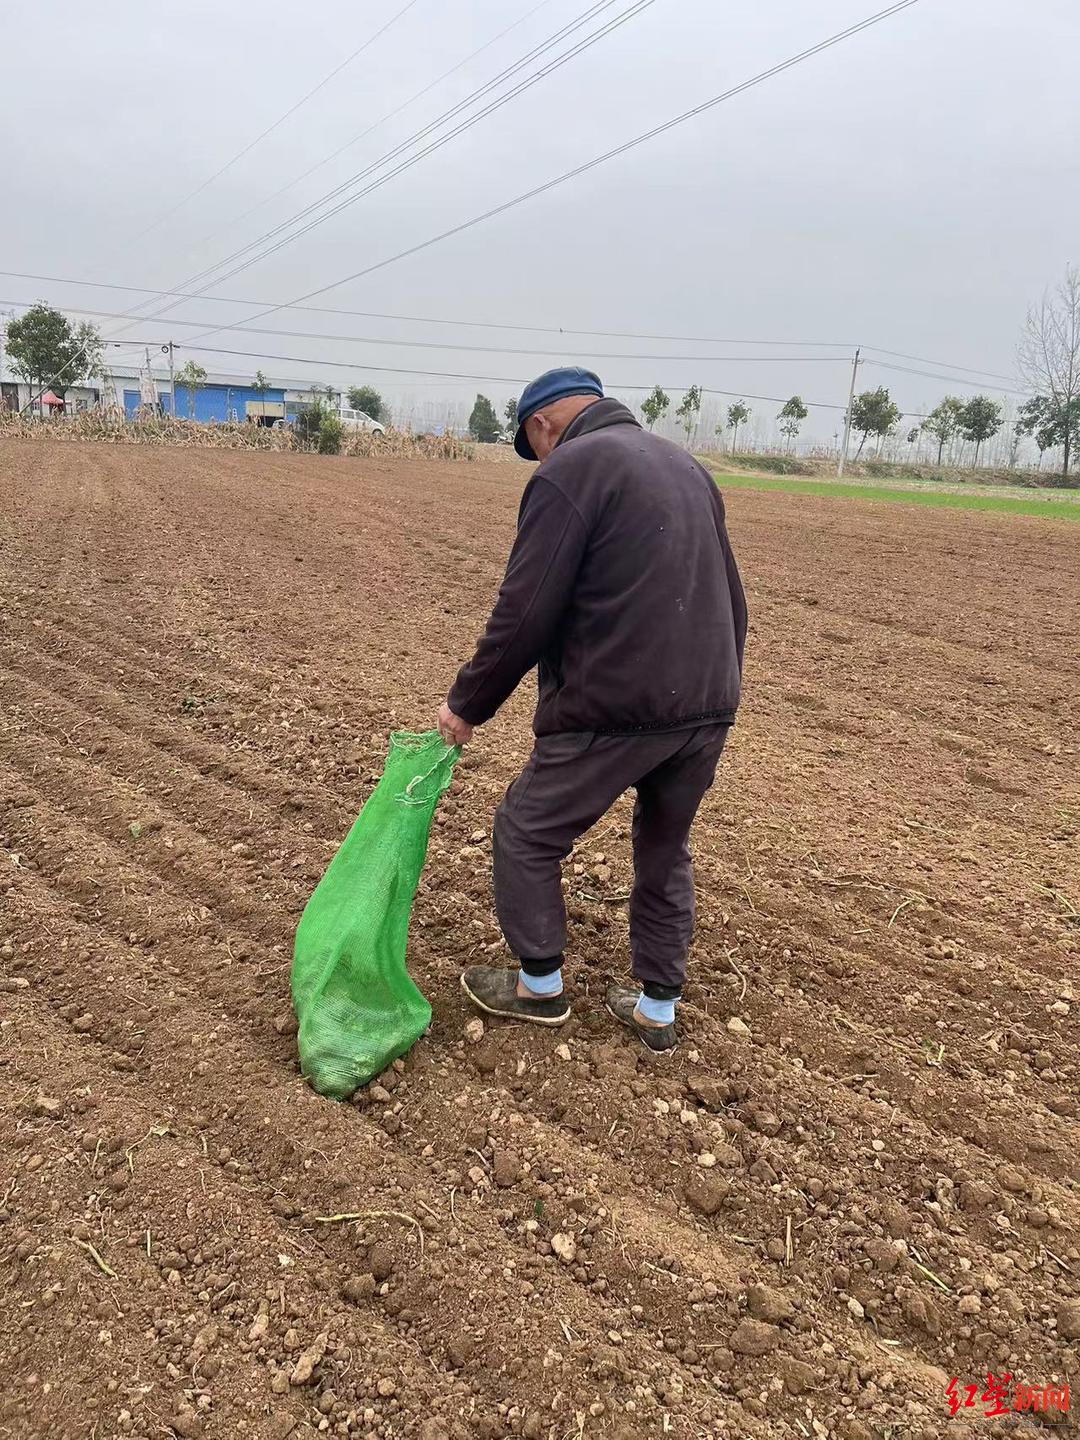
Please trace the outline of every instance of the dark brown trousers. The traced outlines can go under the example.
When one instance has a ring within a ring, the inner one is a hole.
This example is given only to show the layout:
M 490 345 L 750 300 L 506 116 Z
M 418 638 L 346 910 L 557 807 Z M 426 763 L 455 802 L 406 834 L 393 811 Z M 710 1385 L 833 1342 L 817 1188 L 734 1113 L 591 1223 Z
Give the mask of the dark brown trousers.
M 579 838 L 602 817 L 625 791 L 636 790 L 633 830 L 635 880 L 630 906 L 632 972 L 648 996 L 671 999 L 681 993 L 694 923 L 695 894 L 689 834 L 700 803 L 712 784 L 729 727 L 709 725 L 675 732 L 632 735 L 563 734 L 540 737 L 521 776 L 511 786 L 496 813 L 493 835 L 495 906 L 508 945 L 527 973 L 549 974 L 560 964 L 567 937 L 560 867 Z

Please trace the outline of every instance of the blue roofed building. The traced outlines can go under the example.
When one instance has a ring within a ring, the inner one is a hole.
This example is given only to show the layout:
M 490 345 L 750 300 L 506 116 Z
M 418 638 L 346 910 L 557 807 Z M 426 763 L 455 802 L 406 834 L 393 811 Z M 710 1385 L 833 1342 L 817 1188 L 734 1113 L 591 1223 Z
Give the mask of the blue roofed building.
M 271 387 L 263 391 L 256 391 L 252 386 L 240 384 L 235 380 L 215 381 L 208 377 L 207 382 L 193 391 L 178 383 L 175 388 L 175 396 L 164 393 L 159 397 L 165 413 L 175 413 L 178 417 L 206 423 L 258 419 L 262 423 L 286 416 L 286 391 L 284 387 Z M 125 411 L 129 413 L 129 399 L 134 399 L 134 410 L 138 409 L 139 395 L 125 391 Z
M 254 383 L 239 376 L 209 372 L 204 382 L 192 391 L 177 381 L 174 393 L 167 373 L 161 373 L 155 366 L 153 378 L 157 401 L 162 413 L 203 423 L 221 423 L 249 421 L 271 426 L 276 420 L 292 421 L 303 406 L 311 402 L 317 392 L 325 395 L 325 388 L 315 383 L 268 383 L 265 390 L 255 388 Z M 143 372 L 137 367 L 112 366 L 111 376 L 116 389 L 116 401 L 129 419 L 137 417 L 144 403 L 141 386 Z

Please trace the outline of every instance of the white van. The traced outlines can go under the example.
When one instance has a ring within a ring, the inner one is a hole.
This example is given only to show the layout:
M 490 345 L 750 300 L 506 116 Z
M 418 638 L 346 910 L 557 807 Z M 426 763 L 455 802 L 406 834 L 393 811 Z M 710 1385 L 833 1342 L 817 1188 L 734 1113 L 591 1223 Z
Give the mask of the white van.
M 366 431 L 383 436 L 386 432 L 385 426 L 371 417 L 366 412 L 349 408 L 342 408 L 339 412 L 339 417 L 343 426 L 353 429 Z

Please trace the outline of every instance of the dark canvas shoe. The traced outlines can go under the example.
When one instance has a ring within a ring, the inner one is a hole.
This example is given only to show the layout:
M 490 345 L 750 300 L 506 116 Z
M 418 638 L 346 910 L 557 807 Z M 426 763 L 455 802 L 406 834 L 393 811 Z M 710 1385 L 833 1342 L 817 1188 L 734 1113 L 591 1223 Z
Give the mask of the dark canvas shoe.
M 675 1050 L 677 1043 L 676 1025 L 652 1026 L 642 1024 L 635 1017 L 635 1010 L 640 994 L 640 989 L 614 983 L 608 987 L 606 995 L 606 1008 L 615 1019 L 633 1031 L 647 1048 L 656 1052 L 665 1052 Z
M 539 997 L 524 999 L 517 995 L 518 971 L 510 969 L 484 966 L 471 966 L 461 974 L 461 985 L 468 997 L 480 1010 L 490 1015 L 548 1026 L 559 1026 L 569 1018 L 570 1009 L 564 993 L 553 997 Z

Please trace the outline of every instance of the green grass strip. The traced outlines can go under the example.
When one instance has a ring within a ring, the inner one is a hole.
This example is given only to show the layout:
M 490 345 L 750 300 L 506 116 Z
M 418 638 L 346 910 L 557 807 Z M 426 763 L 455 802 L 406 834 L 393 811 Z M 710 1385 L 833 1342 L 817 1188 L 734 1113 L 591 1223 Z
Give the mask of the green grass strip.
M 1057 500 L 1013 498 L 920 489 L 906 489 L 856 483 L 818 481 L 779 477 L 761 477 L 743 474 L 717 474 L 713 476 L 724 489 L 736 488 L 820 497 L 895 502 L 926 506 L 1007 513 L 1047 518 L 1080 520 L 1080 503 L 1072 497 Z

